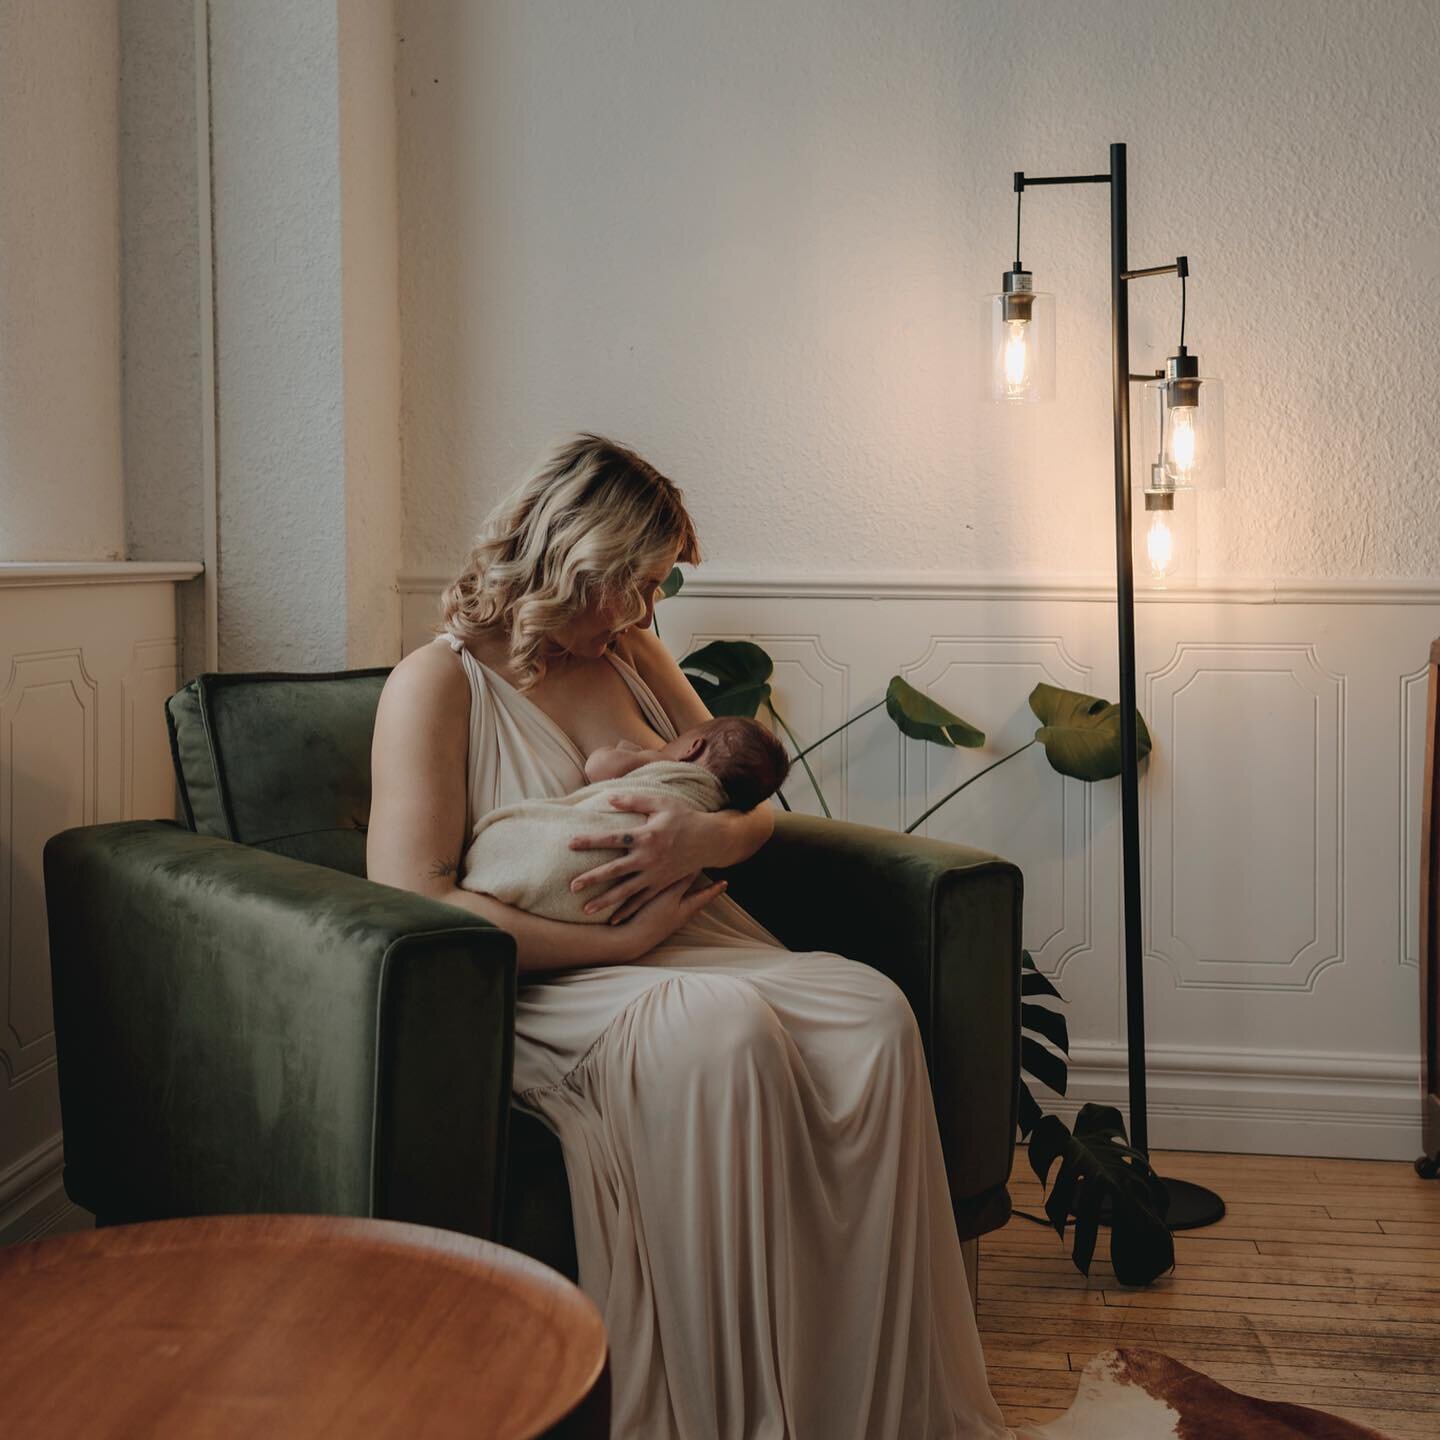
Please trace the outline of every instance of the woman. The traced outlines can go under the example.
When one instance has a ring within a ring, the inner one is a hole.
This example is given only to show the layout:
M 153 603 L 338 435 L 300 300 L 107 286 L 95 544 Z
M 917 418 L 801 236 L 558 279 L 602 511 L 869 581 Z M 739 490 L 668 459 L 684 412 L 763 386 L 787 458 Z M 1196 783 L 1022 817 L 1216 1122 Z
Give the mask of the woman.
M 593 435 L 568 443 L 497 511 L 444 602 L 444 632 L 397 665 L 382 692 L 374 737 L 369 876 L 473 910 L 515 936 L 521 980 L 516 1016 L 515 1100 L 559 1133 L 568 1167 L 582 1285 L 601 1309 L 612 1344 L 615 1434 L 625 1440 L 932 1440 L 1009 1434 L 990 1395 L 963 1272 L 918 1027 L 900 991 L 876 970 L 831 954 L 790 952 L 700 872 L 750 857 L 773 830 L 771 807 L 703 814 L 617 799 L 616 831 L 587 843 L 621 853 L 581 877 L 599 905 L 622 901 L 612 925 L 571 925 L 537 918 L 456 884 L 474 821 L 495 806 L 576 789 L 590 751 L 625 740 L 655 749 L 709 714 L 650 626 L 659 587 L 675 563 L 700 559 L 694 530 L 677 487 L 632 452 Z

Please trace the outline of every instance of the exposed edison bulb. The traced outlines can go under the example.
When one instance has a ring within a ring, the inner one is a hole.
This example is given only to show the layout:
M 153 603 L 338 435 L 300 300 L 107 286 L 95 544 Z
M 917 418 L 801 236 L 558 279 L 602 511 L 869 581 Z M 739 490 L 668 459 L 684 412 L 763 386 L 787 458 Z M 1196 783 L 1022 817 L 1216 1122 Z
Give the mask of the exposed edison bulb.
M 1004 370 L 1006 394 L 1013 396 L 1024 395 L 1031 383 L 1031 372 L 1029 324 L 1028 320 L 1012 319 L 1005 322 Z
M 980 333 L 984 357 L 982 375 L 983 394 L 989 399 L 1004 402 L 1046 402 L 1054 396 L 1054 317 L 1053 296 L 1030 290 L 1031 275 L 1017 268 L 1004 273 L 1001 292 L 987 296 Z
M 1177 480 L 1183 483 L 1191 477 L 1196 468 L 1199 454 L 1196 420 L 1198 411 L 1194 405 L 1176 405 L 1169 411 L 1170 431 L 1167 458 L 1167 471 Z
M 1167 511 L 1152 512 L 1151 521 L 1146 536 L 1146 554 L 1152 579 L 1159 580 L 1167 578 L 1175 558 L 1175 540 Z

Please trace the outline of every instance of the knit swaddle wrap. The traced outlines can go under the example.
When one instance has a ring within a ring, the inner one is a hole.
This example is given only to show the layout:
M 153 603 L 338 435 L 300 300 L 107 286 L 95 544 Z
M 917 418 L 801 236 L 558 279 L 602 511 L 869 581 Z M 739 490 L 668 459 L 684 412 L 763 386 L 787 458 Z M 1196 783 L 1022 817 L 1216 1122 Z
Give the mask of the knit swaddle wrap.
M 563 796 L 523 801 L 494 809 L 478 820 L 463 862 L 461 887 L 486 893 L 503 902 L 544 918 L 577 923 L 604 923 L 614 910 L 613 904 L 587 916 L 583 908 L 596 891 L 571 892 L 571 881 L 621 852 L 617 850 L 571 850 L 568 842 L 578 835 L 609 833 L 643 821 L 643 817 L 630 817 L 610 804 L 611 797 L 623 794 L 673 799 L 700 813 L 724 809 L 728 799 L 720 782 L 704 767 L 687 762 L 656 760 L 618 778 L 596 782 Z

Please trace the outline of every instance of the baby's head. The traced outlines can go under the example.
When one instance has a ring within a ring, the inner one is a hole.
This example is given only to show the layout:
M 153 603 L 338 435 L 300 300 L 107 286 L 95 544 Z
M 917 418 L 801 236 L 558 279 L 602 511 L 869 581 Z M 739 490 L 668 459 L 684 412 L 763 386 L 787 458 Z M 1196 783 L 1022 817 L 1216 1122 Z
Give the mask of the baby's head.
M 740 717 L 716 717 L 686 731 L 657 751 L 624 745 L 594 751 L 584 769 L 589 781 L 616 778 L 655 760 L 671 760 L 698 764 L 710 772 L 720 783 L 727 796 L 728 808 L 748 811 L 775 793 L 785 781 L 791 763 L 783 745 L 770 731 L 756 721 Z

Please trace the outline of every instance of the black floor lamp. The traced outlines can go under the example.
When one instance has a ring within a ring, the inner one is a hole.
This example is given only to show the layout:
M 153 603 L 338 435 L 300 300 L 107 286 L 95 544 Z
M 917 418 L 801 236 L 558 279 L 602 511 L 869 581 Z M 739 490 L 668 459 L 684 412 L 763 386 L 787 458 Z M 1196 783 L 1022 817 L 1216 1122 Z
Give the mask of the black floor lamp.
M 1152 579 L 1162 584 L 1172 577 L 1178 556 L 1170 523 L 1178 493 L 1223 484 L 1223 393 L 1219 381 L 1199 375 L 1198 359 L 1184 345 L 1184 301 L 1187 260 L 1132 271 L 1127 258 L 1127 193 L 1126 146 L 1112 143 L 1108 174 L 1031 177 L 1016 171 L 1016 256 L 1014 268 L 1004 274 L 1001 293 L 990 297 L 988 333 L 991 397 L 1005 402 L 1049 399 L 1054 389 L 1054 317 L 1052 297 L 1033 290 L 1032 277 L 1020 261 L 1020 207 L 1025 189 L 1037 186 L 1109 184 L 1111 202 L 1112 361 L 1121 750 L 1123 922 L 1128 1055 L 1130 1141 L 1140 1152 L 1149 1152 L 1146 1089 L 1134 619 L 1134 557 L 1132 546 L 1130 383 L 1143 382 L 1155 391 L 1155 444 L 1144 504 L 1152 520 L 1146 539 L 1146 565 Z M 1182 281 L 1180 345 L 1163 371 L 1137 375 L 1130 370 L 1128 286 L 1132 280 L 1173 273 Z M 1171 1229 L 1198 1228 L 1221 1219 L 1225 1204 L 1215 1192 L 1189 1182 L 1166 1179 Z

